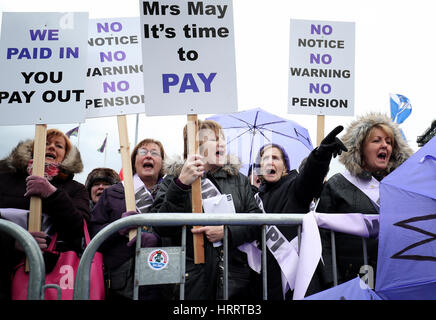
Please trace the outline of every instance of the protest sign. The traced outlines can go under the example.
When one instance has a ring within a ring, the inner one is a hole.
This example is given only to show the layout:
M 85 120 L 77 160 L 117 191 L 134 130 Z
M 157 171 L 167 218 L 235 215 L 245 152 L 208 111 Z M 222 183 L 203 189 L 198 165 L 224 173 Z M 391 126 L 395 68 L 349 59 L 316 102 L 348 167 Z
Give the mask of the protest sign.
M 2 71 L 0 75 L 0 125 L 56 124 L 63 123 L 83 122 L 85 117 L 85 97 L 86 45 L 88 13 L 26 13 L 3 12 L 0 45 L 0 67 Z
M 143 113 L 145 112 L 144 100 L 143 73 L 140 38 L 139 17 L 126 18 L 89 19 L 88 60 L 86 78 L 86 118 L 90 118 Z
M 206 113 L 225 113 L 237 111 L 237 102 L 232 1 L 226 0 L 213 5 L 203 1 L 139 1 L 140 11 L 143 64 L 147 72 L 144 73 L 144 91 L 146 98 L 146 115 L 187 115 L 188 131 L 188 148 L 189 154 L 198 154 L 197 114 Z M 192 211 L 201 213 L 201 185 L 199 179 L 192 186 Z M 204 263 L 203 236 L 194 235 L 194 263 Z
M 354 23 L 348 22 L 314 21 L 291 19 L 290 41 L 289 94 L 288 113 L 344 116 L 352 116 L 354 111 Z
M 355 47 L 355 24 L 351 22 L 313 21 L 291 19 L 290 28 L 290 39 L 288 91 L 288 113 L 297 114 L 310 114 L 317 115 L 317 144 L 318 146 L 324 137 L 324 127 L 325 115 L 344 116 L 352 116 L 354 112 L 354 69 Z
M 237 111 L 237 100 L 234 43 L 232 2 L 227 0 L 214 4 L 202 1 L 140 1 L 140 12 L 143 62 L 144 66 L 144 91 L 146 99 L 146 115 L 176 115 L 209 113 L 224 113 Z
M 87 84 L 86 89 L 86 118 L 117 116 L 121 159 L 124 176 L 124 190 L 126 207 L 126 211 L 136 211 L 132 171 L 130 157 L 130 148 L 126 115 L 144 113 L 145 109 L 144 104 L 143 71 L 142 58 L 140 53 L 139 18 L 126 18 L 94 19 L 89 21 L 88 57 L 88 66 L 86 74 Z M 132 229 L 128 234 L 131 241 L 136 235 L 136 229 Z
M 2 72 L 0 76 L 0 125 L 16 125 L 35 124 L 35 135 L 33 153 L 33 175 L 42 177 L 44 173 L 47 123 L 61 123 L 82 122 L 85 116 L 84 99 L 86 56 L 86 45 L 88 13 L 22 13 L 10 12 L 3 13 L 0 46 L 0 68 Z M 30 200 L 28 231 L 40 231 L 41 225 L 42 199 L 33 195 Z

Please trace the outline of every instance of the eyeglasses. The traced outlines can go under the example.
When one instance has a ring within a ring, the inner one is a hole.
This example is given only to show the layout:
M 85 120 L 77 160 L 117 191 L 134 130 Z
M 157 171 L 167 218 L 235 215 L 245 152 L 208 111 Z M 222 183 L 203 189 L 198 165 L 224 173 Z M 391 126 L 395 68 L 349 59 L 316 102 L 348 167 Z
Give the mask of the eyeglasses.
M 161 155 L 158 151 L 154 150 L 149 151 L 149 150 L 143 148 L 139 148 L 141 149 L 138 149 L 137 154 L 142 156 L 146 156 L 149 152 L 151 156 L 156 157 L 161 157 Z

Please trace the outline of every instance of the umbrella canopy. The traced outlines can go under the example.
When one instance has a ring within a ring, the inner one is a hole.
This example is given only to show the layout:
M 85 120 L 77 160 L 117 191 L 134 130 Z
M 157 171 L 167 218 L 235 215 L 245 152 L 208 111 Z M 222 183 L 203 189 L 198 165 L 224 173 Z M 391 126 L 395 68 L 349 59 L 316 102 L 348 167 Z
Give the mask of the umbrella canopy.
M 385 299 L 436 299 L 436 146 L 436 139 L 435 137 L 399 167 L 384 179 L 380 185 L 380 226 L 378 264 L 376 282 L 376 292 Z
M 339 285 L 312 295 L 305 298 L 305 300 L 383 300 L 373 291 L 358 277 L 357 277 L 349 281 Z
M 238 156 L 242 163 L 241 172 L 246 175 L 250 166 L 255 162 L 257 154 L 262 146 L 266 144 L 273 143 L 280 145 L 285 149 L 289 156 L 291 169 L 297 168 L 302 160 L 314 149 L 307 129 L 295 122 L 275 115 L 258 108 L 254 109 L 229 114 L 215 115 L 206 119 L 218 122 L 223 127 L 227 142 L 227 153 Z

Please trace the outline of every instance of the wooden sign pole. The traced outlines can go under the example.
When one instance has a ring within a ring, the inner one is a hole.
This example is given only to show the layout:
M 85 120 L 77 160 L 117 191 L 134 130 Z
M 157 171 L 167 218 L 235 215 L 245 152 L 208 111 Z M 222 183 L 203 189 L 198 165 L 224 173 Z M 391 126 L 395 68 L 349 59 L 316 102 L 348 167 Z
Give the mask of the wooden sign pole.
M 188 155 L 193 154 L 199 154 L 198 124 L 197 114 L 194 115 L 188 115 L 187 118 L 188 123 L 187 124 L 188 148 Z M 199 177 L 192 185 L 192 195 L 191 199 L 192 205 L 192 213 L 202 213 L 201 181 Z M 194 248 L 194 263 L 197 264 L 205 263 L 204 250 L 204 241 L 203 234 L 193 234 Z M 198 226 L 194 226 L 194 228 L 198 228 Z
M 324 137 L 325 123 L 325 115 L 318 115 L 317 118 L 317 146 L 319 146 Z
M 46 136 L 47 126 L 44 124 L 36 124 L 35 127 L 35 135 L 33 151 L 33 164 L 32 175 L 43 177 L 44 175 L 45 158 L 46 146 Z M 41 231 L 42 198 L 35 196 L 31 196 L 30 201 L 28 228 L 28 232 L 37 231 Z M 26 258 L 26 265 L 25 270 L 28 271 L 28 262 Z
M 136 204 L 134 195 L 133 178 L 131 161 L 130 156 L 130 151 L 128 135 L 127 126 L 127 122 L 125 114 L 117 116 L 119 135 L 121 157 L 122 161 L 122 165 L 124 185 L 124 190 L 126 207 L 126 211 L 136 211 Z M 129 241 L 133 239 L 137 234 L 137 228 L 129 230 Z

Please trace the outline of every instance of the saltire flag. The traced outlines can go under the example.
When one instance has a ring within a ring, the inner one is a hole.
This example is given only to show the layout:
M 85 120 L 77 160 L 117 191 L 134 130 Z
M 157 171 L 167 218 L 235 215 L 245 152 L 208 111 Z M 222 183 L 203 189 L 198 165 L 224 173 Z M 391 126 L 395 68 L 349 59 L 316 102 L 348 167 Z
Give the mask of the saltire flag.
M 79 126 L 78 126 L 74 128 L 65 133 L 65 134 L 69 139 L 72 136 L 76 136 L 77 138 L 79 130 Z
M 307 297 L 306 296 L 305 300 L 383 300 L 372 290 L 358 277 L 334 287 L 315 294 Z
M 383 299 L 396 300 L 423 300 L 436 299 L 436 145 L 436 138 L 433 138 L 401 165 L 380 182 L 380 222 L 379 245 L 376 279 L 376 291 Z
M 412 111 L 412 107 L 408 98 L 402 95 L 398 94 L 390 94 L 390 105 L 391 117 L 392 121 L 398 124 L 402 123 L 408 118 Z M 404 139 L 407 140 L 403 131 L 400 128 L 400 131 Z
M 400 124 L 402 123 L 408 118 L 412 111 L 412 107 L 408 98 L 402 95 L 398 94 L 390 94 L 390 102 L 391 118 L 393 122 Z
M 107 140 L 107 136 L 106 136 L 100 148 L 97 149 L 97 151 L 103 153 L 105 149 Z

